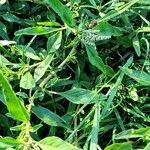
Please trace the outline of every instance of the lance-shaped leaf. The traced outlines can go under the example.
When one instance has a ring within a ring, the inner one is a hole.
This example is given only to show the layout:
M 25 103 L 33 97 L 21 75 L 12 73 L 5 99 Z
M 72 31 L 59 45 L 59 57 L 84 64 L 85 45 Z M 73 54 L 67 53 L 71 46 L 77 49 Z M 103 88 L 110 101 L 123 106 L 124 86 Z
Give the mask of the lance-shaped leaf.
M 92 29 L 97 31 L 96 32 L 96 33 L 102 36 L 120 36 L 124 33 L 122 33 L 122 28 L 117 27 L 112 25 L 107 22 L 101 22 L 99 23 Z
M 50 33 L 51 33 L 53 28 L 51 27 L 47 27 L 38 26 L 34 27 L 30 27 L 22 29 L 19 30 L 15 32 L 16 37 L 17 36 L 24 35 L 44 35 Z
M 70 10 L 67 6 L 62 4 L 59 0 L 45 0 L 46 3 L 58 14 L 61 18 L 68 26 L 73 27 L 75 26 L 75 22 L 73 18 L 72 12 Z
M 53 59 L 54 55 L 50 55 L 50 54 L 45 58 L 46 59 L 42 61 L 40 65 L 36 68 L 34 74 L 34 78 L 36 81 L 37 82 L 41 77 L 42 79 L 43 74 L 44 75 L 50 64 Z
M 9 147 L 15 146 L 19 146 L 21 143 L 22 145 L 22 143 L 13 138 L 9 137 L 0 137 L 0 143 L 2 143 L 7 146 L 11 146 Z M 1 146 L 1 144 L 0 145 Z M 1 147 L 0 147 L 0 148 L 1 148 Z
M 150 148 L 150 142 L 149 142 L 143 150 L 149 150 Z
M 141 138 L 145 139 L 146 137 L 146 135 L 149 139 L 150 127 L 145 127 L 147 128 L 133 129 L 125 130 L 115 135 L 115 139 L 122 139 L 137 138 Z
M 138 36 L 136 36 L 134 37 L 132 43 L 133 41 L 133 46 L 137 55 L 137 56 L 141 56 L 141 51 L 140 44 Z
M 86 89 L 80 88 L 72 88 L 72 89 L 67 91 L 58 93 L 59 94 L 64 97 L 71 102 L 77 104 L 89 104 L 97 102 L 99 100 L 105 99 L 106 98 L 102 95 L 98 95 L 95 91 L 91 91 Z
M 88 58 L 91 64 L 100 70 L 105 74 L 109 76 L 113 76 L 114 75 L 114 71 L 109 66 L 105 65 L 102 59 L 98 56 L 98 51 L 97 53 L 96 47 L 97 46 L 93 45 L 86 44 L 85 47 L 86 45 L 86 49 L 88 57 Z
M 28 122 L 29 120 L 29 115 L 24 105 L 23 104 L 15 94 L 11 86 L 2 73 L 0 71 L 0 85 L 2 86 L 5 97 L 6 105 L 8 109 L 8 110 L 15 118 L 17 120 L 24 122 Z
M 53 112 L 43 107 L 39 106 L 33 106 L 32 108 L 32 112 L 40 119 L 45 123 L 52 126 L 63 126 L 64 124 L 64 120 L 56 114 Z
M 121 70 L 128 76 L 132 78 L 136 81 L 142 85 L 146 86 L 150 86 L 150 75 L 147 73 L 143 71 L 139 70 L 135 70 L 126 68 L 127 67 L 122 67 Z
M 107 21 L 121 14 L 126 11 L 133 5 L 139 1 L 140 0 L 133 0 L 131 1 L 130 1 L 127 3 L 121 6 L 115 10 L 113 10 L 109 11 L 106 15 L 99 20 L 99 22 L 102 22 Z
M 115 143 L 105 148 L 104 150 L 133 150 L 132 145 L 132 143 L 130 142 L 127 142 L 123 143 Z
M 48 38 L 47 46 L 47 50 L 50 52 L 54 52 L 59 49 L 59 48 L 61 44 L 62 36 L 62 32 L 58 32 L 54 34 Z
M 70 144 L 65 141 L 64 141 L 61 139 L 57 137 L 53 136 L 49 137 L 48 137 L 38 142 L 38 144 L 42 149 L 43 150 L 82 150 L 78 148 L 77 148 Z

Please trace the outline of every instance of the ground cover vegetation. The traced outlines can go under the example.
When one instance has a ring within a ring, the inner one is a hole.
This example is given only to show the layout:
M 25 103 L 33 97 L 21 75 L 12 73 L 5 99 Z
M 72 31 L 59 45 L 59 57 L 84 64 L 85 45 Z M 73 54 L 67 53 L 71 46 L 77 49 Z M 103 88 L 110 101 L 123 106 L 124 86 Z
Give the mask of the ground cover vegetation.
M 150 37 L 150 0 L 49 0 L 0 0 L 0 150 L 104 150 L 150 150 L 150 106 L 149 102 L 150 98 L 150 47 L 149 43 Z

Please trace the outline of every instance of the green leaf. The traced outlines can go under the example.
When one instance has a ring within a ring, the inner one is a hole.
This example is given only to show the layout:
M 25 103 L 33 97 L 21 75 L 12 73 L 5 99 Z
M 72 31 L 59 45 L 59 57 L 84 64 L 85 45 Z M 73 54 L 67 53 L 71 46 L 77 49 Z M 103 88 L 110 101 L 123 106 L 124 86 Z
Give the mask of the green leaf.
M 47 47 L 48 52 L 54 52 L 59 49 L 59 48 L 61 45 L 62 36 L 62 32 L 61 31 L 54 34 L 48 38 Z
M 30 47 L 23 45 L 15 45 L 15 49 L 16 48 L 20 55 L 24 55 L 28 58 L 30 58 L 34 60 L 40 60 L 40 59 L 37 55 L 34 49 Z
M 104 117 L 109 109 L 110 107 L 113 102 L 113 100 L 117 92 L 118 88 L 122 81 L 124 76 L 124 72 L 121 72 L 118 78 L 117 79 L 116 83 L 114 84 L 112 88 L 107 101 L 106 104 L 103 109 L 101 115 L 101 117 Z M 132 64 L 133 60 L 133 57 L 130 57 L 127 61 L 125 65 L 124 66 L 124 67 L 128 67 Z
M 6 65 L 4 66 L 10 65 L 14 65 L 14 64 L 7 60 L 4 56 L 0 55 L 0 65 L 3 65 L 1 66 Z
M 5 144 L 1 142 L 0 141 L 0 146 L 1 150 L 10 150 L 8 149 L 12 150 L 9 148 L 12 148 L 12 146 Z
M 137 31 L 137 33 L 146 32 L 150 32 L 150 27 L 141 27 L 143 28 L 139 28 L 135 31 Z
M 146 86 L 150 86 L 150 75 L 147 73 L 143 71 L 139 70 L 135 70 L 126 68 L 127 67 L 122 67 L 121 70 L 128 76 L 135 80 L 142 85 Z
M 100 104 L 98 104 L 97 108 L 96 108 L 93 122 L 92 130 L 91 135 L 90 150 L 97 150 L 98 140 L 99 129 L 100 115 Z
M 3 19 L 7 21 L 12 23 L 13 22 L 20 24 L 24 23 L 23 22 L 21 19 L 14 15 L 8 12 L 6 13 L 3 15 L 2 14 Z
M 16 44 L 16 42 L 14 41 L 2 40 L 0 40 L 0 45 L 5 46 L 7 46 L 12 44 Z
M 138 36 L 135 36 L 133 39 L 133 46 L 137 55 L 137 56 L 141 56 L 141 51 L 140 44 Z
M 93 6 L 97 6 L 95 0 L 89 0 L 89 1 Z
M 13 131 L 20 131 L 24 128 L 24 124 L 19 124 L 19 125 L 11 127 L 10 130 Z
M 131 1 L 130 1 L 122 6 L 121 6 L 115 10 L 112 10 L 109 12 L 103 17 L 98 21 L 101 22 L 107 21 L 121 14 L 126 11 L 133 5 L 139 1 L 140 0 L 133 0 Z
M 50 33 L 51 33 L 53 28 L 51 27 L 47 27 L 38 26 L 34 27 L 30 27 L 22 29 L 19 30 L 15 32 L 16 37 L 17 36 L 26 35 L 44 35 Z
M 150 0 L 139 0 L 138 3 L 146 5 L 150 5 Z
M 122 33 L 122 28 L 117 27 L 113 26 L 107 22 L 100 22 L 100 23 L 96 25 L 93 29 L 94 30 L 96 30 L 96 33 L 102 36 L 120 36 L 124 33 Z
M 30 72 L 28 72 L 24 74 L 21 78 L 20 83 L 20 87 L 21 87 L 25 89 L 31 89 L 35 87 L 35 80 L 32 76 Z
M 91 91 L 86 89 L 80 88 L 72 88 L 72 89 L 67 91 L 58 93 L 59 94 L 64 97 L 71 102 L 75 104 L 89 104 L 94 103 L 100 100 L 105 99 L 105 97 L 101 95 L 101 96 L 97 94 L 96 93 L 95 91 Z
M 5 96 L 3 90 L 3 89 L 0 85 L 0 102 L 1 102 L 6 105 Z
M 5 144 L 7 146 L 17 146 L 21 144 L 22 143 L 13 138 L 9 137 L 0 137 L 0 142 Z
M 105 148 L 104 150 L 133 150 L 131 142 L 127 142 L 123 143 L 115 143 Z
M 136 138 L 140 138 L 145 139 L 146 137 L 146 135 L 149 139 L 150 129 L 148 126 L 147 128 L 133 129 L 126 130 L 121 132 L 118 134 L 116 134 L 114 138 L 117 139 L 123 139 Z
M 50 64 L 53 59 L 54 55 L 49 54 L 48 56 L 47 54 L 47 58 L 46 56 L 45 60 L 42 61 L 40 65 L 36 68 L 34 74 L 34 78 L 36 81 L 36 82 L 40 79 L 41 79 L 43 75 L 44 75 Z
M 17 120 L 24 122 L 28 122 L 29 120 L 29 115 L 25 107 L 22 103 L 17 97 L 14 92 L 11 86 L 7 80 L 6 80 L 4 76 L 0 71 L 0 84 L 1 84 L 4 91 L 4 94 L 6 98 L 5 97 L 6 101 L 6 105 L 8 109 L 8 110 L 16 119 Z
M 51 126 L 64 126 L 64 123 L 65 121 L 55 113 L 43 107 L 39 106 L 33 106 L 32 108 L 32 112 L 40 119 L 45 123 Z
M 70 27 L 74 27 L 75 25 L 75 21 L 74 21 L 72 13 L 69 9 L 68 7 L 67 9 L 67 6 L 62 4 L 59 0 L 45 0 L 46 3 L 57 13 L 66 24 Z
M 41 124 L 38 124 L 32 127 L 32 132 L 36 132 L 44 125 L 40 123 Z
M 61 27 L 61 25 L 57 22 L 52 21 L 48 21 L 46 22 L 36 22 L 37 25 L 42 26 L 55 26 L 58 27 L 56 26 Z
M 114 71 L 109 66 L 105 65 L 103 61 L 98 55 L 96 48 L 96 46 L 87 44 L 85 44 L 88 57 L 89 60 L 92 65 L 96 67 L 100 70 L 105 74 L 111 77 L 112 76 L 114 75 Z
M 38 144 L 41 148 L 43 150 L 82 150 L 78 148 L 77 148 L 70 144 L 65 141 L 64 141 L 61 139 L 57 137 L 53 136 L 49 137 L 48 137 L 38 142 Z
M 0 23 L 0 37 L 1 37 L 5 40 L 9 40 L 7 32 L 6 27 L 1 21 Z M 0 3 L 0 5 L 1 5 L 1 4 Z
M 150 142 L 149 142 L 143 150 L 150 150 Z

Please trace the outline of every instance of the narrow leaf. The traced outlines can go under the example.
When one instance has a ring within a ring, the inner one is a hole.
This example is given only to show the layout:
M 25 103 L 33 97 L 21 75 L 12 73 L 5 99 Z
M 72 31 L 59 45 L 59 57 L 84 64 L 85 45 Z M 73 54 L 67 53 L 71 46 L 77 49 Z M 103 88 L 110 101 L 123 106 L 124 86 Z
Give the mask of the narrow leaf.
M 58 14 L 61 18 L 68 26 L 73 27 L 75 26 L 75 22 L 73 18 L 72 12 L 70 10 L 67 6 L 62 4 L 59 0 L 45 0 L 46 3 Z
M 145 139 L 146 135 L 147 136 L 149 137 L 150 129 L 148 126 L 147 128 L 133 129 L 126 130 L 121 132 L 120 133 L 115 135 L 115 139 L 122 139 L 137 138 L 141 138 Z
M 45 123 L 51 126 L 63 126 L 64 124 L 64 120 L 55 113 L 43 107 L 39 106 L 33 106 L 32 108 L 32 112 L 40 119 Z
M 133 150 L 131 142 L 128 142 L 124 143 L 115 143 L 105 148 L 104 150 Z
M 57 137 L 53 136 L 49 137 L 48 137 L 44 139 L 39 142 L 38 141 L 38 145 L 43 149 L 41 150 L 82 150 L 78 148 L 77 148 L 70 144 L 65 141 L 64 141 L 61 139 Z
M 150 5 L 150 0 L 139 0 L 138 3 L 146 5 Z
M 14 65 L 14 64 L 7 60 L 4 56 L 0 55 L 0 65 L 3 65 L 1 66 L 6 65 L 4 66 L 10 65 Z
M 27 122 L 29 121 L 29 115 L 26 109 L 22 103 L 17 97 L 14 92 L 11 86 L 7 80 L 6 80 L 4 76 L 0 71 L 0 84 L 1 84 L 4 91 L 4 94 L 6 98 L 6 105 L 8 109 L 8 110 L 16 119 L 20 121 Z
M 67 91 L 58 93 L 59 94 L 64 97 L 71 102 L 77 104 L 90 104 L 96 102 L 97 100 L 101 100 L 105 98 L 104 96 L 100 96 L 97 94 L 96 93 L 96 92 L 81 88 L 72 88 L 72 89 Z
M 52 21 L 49 21 L 45 22 L 37 22 L 36 21 L 37 25 L 42 26 L 53 26 L 60 27 L 61 25 L 57 22 Z
M 112 88 L 111 92 L 110 93 L 107 101 L 105 106 L 102 111 L 101 116 L 102 117 L 104 117 L 109 109 L 111 105 L 113 102 L 113 100 L 117 92 L 118 88 L 121 83 L 121 81 L 122 81 L 124 76 L 124 72 L 121 72 L 116 82 Z M 124 66 L 127 67 L 129 67 L 133 61 L 133 57 L 130 57 Z
M 9 40 L 6 27 L 5 24 L 4 25 L 1 21 L 0 24 L 0 37 L 1 37 L 5 40 Z M 0 3 L 0 5 L 1 5 L 1 4 Z
M 122 67 L 121 70 L 128 76 L 132 78 L 142 85 L 146 86 L 150 86 L 150 75 L 147 73 L 143 71 L 139 70 L 135 70 L 126 68 L 127 67 Z
M 0 45 L 5 46 L 7 46 L 12 44 L 16 44 L 16 42 L 14 41 L 2 40 L 0 40 Z
M 22 29 L 19 30 L 15 32 L 16 37 L 17 36 L 24 35 L 44 35 L 50 33 L 51 33 L 53 28 L 51 27 L 47 27 L 38 26 L 34 27 L 30 27 Z
M 103 61 L 98 55 L 96 48 L 96 46 L 87 44 L 84 46 L 86 46 L 86 50 L 87 52 L 88 58 L 91 64 L 96 67 L 100 70 L 105 74 L 109 76 L 113 76 L 114 75 L 114 71 L 109 66 L 105 65 Z
M 100 104 L 98 104 L 97 108 L 96 108 L 93 122 L 92 130 L 91 135 L 90 150 L 97 150 L 98 140 L 99 127 L 100 117 Z
M 143 150 L 150 150 L 150 142 L 149 142 Z
M 47 49 L 49 52 L 54 52 L 59 49 L 59 48 L 61 44 L 62 36 L 62 32 L 58 32 L 54 34 L 48 38 Z
M 16 139 L 9 137 L 0 137 L 0 142 L 6 144 L 8 146 L 17 146 L 21 144 L 22 143 L 16 140 Z
M 40 59 L 37 55 L 34 49 L 30 47 L 23 45 L 15 45 L 15 47 L 17 50 L 19 54 L 20 55 L 24 55 L 28 58 L 30 58 L 34 60 L 40 60 Z
M 34 78 L 36 81 L 37 82 L 41 77 L 42 79 L 43 74 L 44 75 L 50 64 L 53 59 L 54 55 L 50 55 L 50 54 L 45 58 L 46 59 L 42 61 L 40 65 L 36 68 L 34 74 Z
M 97 6 L 95 0 L 89 0 L 89 1 L 93 6 Z
M 12 23 L 13 22 L 20 24 L 24 23 L 23 22 L 22 20 L 13 14 L 12 14 L 8 12 L 6 13 L 3 15 L 2 14 L 3 19 L 7 21 Z
M 150 27 L 141 27 L 143 28 L 138 28 L 137 31 L 137 33 L 146 32 L 150 32 Z
M 124 33 L 122 33 L 122 29 L 118 27 L 116 27 L 112 25 L 107 22 L 101 22 L 99 23 L 92 29 L 97 31 L 96 32 L 96 33 L 102 36 L 120 36 Z
M 107 21 L 121 14 L 126 11 L 133 5 L 140 0 L 133 0 L 131 1 L 130 1 L 124 5 L 119 7 L 118 9 L 114 10 L 112 10 L 109 12 L 103 17 L 98 21 L 101 22 Z
M 137 56 L 141 56 L 141 52 L 139 39 L 138 36 L 135 36 L 133 39 L 133 46 L 137 55 Z

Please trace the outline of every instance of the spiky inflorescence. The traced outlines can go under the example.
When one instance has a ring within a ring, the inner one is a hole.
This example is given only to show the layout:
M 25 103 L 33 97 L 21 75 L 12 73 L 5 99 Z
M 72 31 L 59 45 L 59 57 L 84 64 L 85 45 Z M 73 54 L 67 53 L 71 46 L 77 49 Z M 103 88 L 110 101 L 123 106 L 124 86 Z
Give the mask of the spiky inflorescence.
M 86 43 L 93 45 L 94 43 L 102 40 L 106 40 L 111 38 L 111 36 L 104 36 L 99 34 L 101 33 L 97 33 L 100 31 L 94 30 L 90 30 L 92 29 L 88 30 L 87 30 L 83 32 L 82 36 L 82 40 Z

